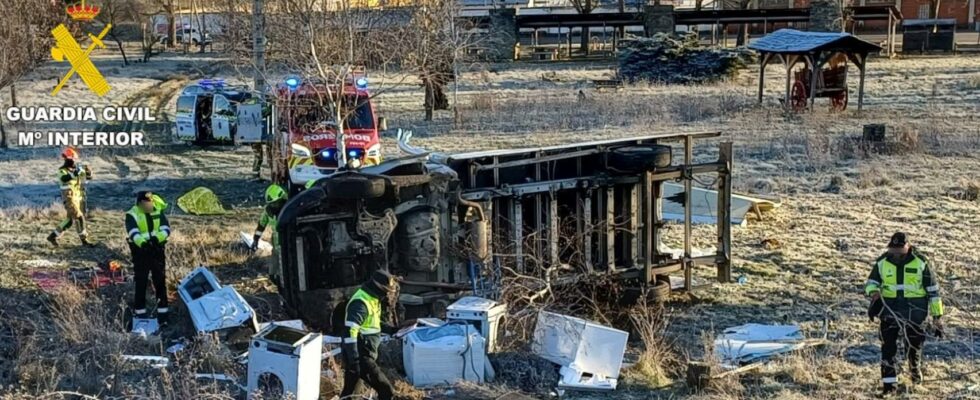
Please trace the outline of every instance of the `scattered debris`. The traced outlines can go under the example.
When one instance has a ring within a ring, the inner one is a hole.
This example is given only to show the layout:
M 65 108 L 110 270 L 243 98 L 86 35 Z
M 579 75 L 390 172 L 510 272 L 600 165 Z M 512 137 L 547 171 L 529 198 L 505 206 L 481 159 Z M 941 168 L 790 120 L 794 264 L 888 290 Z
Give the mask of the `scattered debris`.
M 224 374 L 197 373 L 195 376 L 196 379 L 209 379 L 217 381 L 228 382 L 232 384 L 236 387 L 245 392 L 247 388 L 242 385 L 235 379 Z
M 302 320 L 297 319 L 293 320 L 276 321 L 259 323 L 258 330 L 260 331 L 264 329 L 271 324 L 279 326 L 283 326 L 299 330 L 305 330 L 307 329 Z
M 470 323 L 458 322 L 432 328 L 420 328 L 410 333 L 405 337 L 403 347 L 403 360 L 407 378 L 412 385 L 419 387 L 463 381 L 481 383 L 485 382 L 485 373 L 487 361 L 485 353 L 486 344 L 484 339 Z
M 270 253 L 273 249 L 272 244 L 264 240 L 260 239 L 257 249 L 261 254 L 266 255 Z M 245 232 L 240 232 L 240 237 L 243 244 L 249 249 L 252 247 L 253 239 L 252 235 Z
M 726 329 L 714 342 L 714 351 L 721 361 L 723 367 L 734 368 L 740 365 L 767 359 L 772 356 L 798 350 L 806 347 L 824 344 L 822 340 L 806 341 L 798 325 L 767 325 L 751 323 Z
M 32 259 L 30 260 L 21 260 L 20 263 L 21 264 L 31 268 L 53 268 L 65 266 L 65 262 L 57 262 L 46 259 Z
M 187 214 L 198 215 L 224 215 L 229 213 L 222 204 L 220 200 L 215 193 L 208 188 L 204 187 L 198 187 L 186 193 L 177 199 L 177 204 L 179 208 Z
M 645 81 L 672 84 L 704 83 L 718 81 L 735 75 L 738 69 L 744 67 L 753 56 L 750 52 L 740 49 L 730 49 L 702 46 L 696 33 L 682 36 L 660 33 L 650 37 L 633 37 L 623 40 L 618 56 L 620 75 L 628 81 Z
M 133 318 L 132 325 L 132 333 L 136 334 L 142 337 L 150 336 L 156 334 L 159 330 L 159 326 L 157 318 Z
M 198 267 L 179 282 L 178 293 L 186 306 L 197 331 L 202 332 L 209 332 L 241 326 L 250 320 L 258 332 L 253 309 L 232 286 L 221 286 L 214 274 L 204 267 Z
M 166 349 L 167 353 L 174 354 L 175 354 L 181 351 L 186 347 L 183 343 L 176 343 Z
M 298 400 L 307 400 L 318 399 L 320 391 L 321 357 L 323 340 L 320 334 L 278 325 L 269 324 L 252 338 L 248 355 L 247 392 L 251 394 L 261 390 L 263 395 L 272 397 L 289 396 Z
M 731 194 L 731 224 L 744 226 L 747 222 L 747 214 L 752 211 L 760 220 L 763 213 L 779 207 L 781 203 L 777 198 Z M 692 201 L 692 222 L 696 224 L 714 223 L 718 212 L 717 200 L 718 196 L 717 191 L 698 188 L 693 188 L 691 197 Z M 684 222 L 684 201 L 685 197 L 683 185 L 672 183 L 663 183 L 663 195 L 665 200 L 663 204 L 663 220 Z
M 749 364 L 738 368 L 732 369 L 719 373 L 712 373 L 713 365 L 703 362 L 690 362 L 688 364 L 686 384 L 694 391 L 698 392 L 710 386 L 711 382 L 718 379 L 739 374 L 759 368 L 763 364 L 760 362 Z
M 616 387 L 628 339 L 628 333 L 574 317 L 543 311 L 538 316 L 532 347 L 533 352 L 543 358 L 561 366 L 560 373 L 562 377 L 559 383 L 559 389 L 579 389 L 612 390 Z
M 447 307 L 446 316 L 448 322 L 463 321 L 472 325 L 478 330 L 486 342 L 486 353 L 493 353 L 497 348 L 496 342 L 498 335 L 499 322 L 506 312 L 507 308 L 505 304 L 500 304 L 495 301 L 473 296 L 468 296 L 460 299 L 454 303 Z
M 847 252 L 849 249 L 849 244 L 846 239 L 842 238 L 839 238 L 835 240 L 835 249 L 840 252 Z
M 160 356 L 127 355 L 122 355 L 122 359 L 129 361 L 141 362 L 148 363 L 149 366 L 156 369 L 165 368 L 169 366 L 170 362 L 168 358 Z
M 102 265 L 97 268 L 93 267 L 86 268 L 74 267 L 67 270 L 59 270 L 47 269 L 47 267 L 31 268 L 28 273 L 31 280 L 43 291 L 50 294 L 71 283 L 84 288 L 95 289 L 126 282 L 129 278 L 118 262 L 113 261 Z M 48 265 L 48 260 L 36 260 L 38 265 Z
M 748 282 L 748 278 L 743 274 L 740 274 L 737 278 L 736 280 L 739 285 L 743 285 L 747 283 Z

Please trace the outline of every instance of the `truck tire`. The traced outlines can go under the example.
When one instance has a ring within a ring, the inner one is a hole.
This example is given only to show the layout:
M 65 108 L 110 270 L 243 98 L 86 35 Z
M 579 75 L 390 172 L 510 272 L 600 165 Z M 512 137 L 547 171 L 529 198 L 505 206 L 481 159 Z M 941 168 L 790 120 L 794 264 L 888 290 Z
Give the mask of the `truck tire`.
M 372 176 L 356 175 L 352 175 L 354 174 L 335 177 L 328 179 L 324 185 L 326 189 L 328 197 L 338 199 L 350 199 L 354 200 L 363 199 L 371 199 L 380 197 L 384 195 L 386 190 L 386 183 L 384 179 Z
M 434 210 L 421 209 L 406 213 L 399 217 L 398 224 L 394 235 L 401 267 L 413 272 L 436 272 L 440 258 L 441 236 L 439 215 Z
M 632 145 L 613 149 L 608 154 L 608 164 L 611 168 L 621 172 L 640 172 L 669 167 L 671 164 L 671 147 L 663 145 Z

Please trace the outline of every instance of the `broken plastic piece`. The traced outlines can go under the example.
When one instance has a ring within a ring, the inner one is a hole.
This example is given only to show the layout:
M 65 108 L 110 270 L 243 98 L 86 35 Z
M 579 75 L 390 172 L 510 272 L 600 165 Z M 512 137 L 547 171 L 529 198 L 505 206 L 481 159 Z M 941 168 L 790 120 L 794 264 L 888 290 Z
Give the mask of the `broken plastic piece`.
M 132 328 L 131 332 L 138 335 L 143 337 L 150 336 L 156 334 L 159 330 L 159 326 L 157 318 L 133 318 Z
M 252 235 L 248 234 L 245 232 L 240 232 L 240 237 L 243 244 L 248 248 L 252 248 L 253 239 Z M 258 247 L 257 246 L 258 251 L 263 252 L 263 253 L 272 251 L 273 247 L 270 243 L 264 240 L 260 239 Z
M 306 328 L 302 321 L 303 320 L 289 320 L 268 322 L 258 323 L 259 330 L 265 329 L 268 325 L 273 324 L 280 326 L 284 326 L 300 330 L 305 330 Z
M 538 314 L 531 351 L 543 358 L 561 366 L 564 371 L 559 386 L 563 388 L 606 390 L 615 389 L 628 339 L 628 333 L 574 317 L 543 311 Z
M 723 363 L 730 366 L 735 366 L 770 357 L 774 355 L 789 352 L 803 347 L 805 339 L 798 325 L 764 325 L 751 323 L 725 329 L 722 335 L 717 338 L 714 343 L 714 351 Z

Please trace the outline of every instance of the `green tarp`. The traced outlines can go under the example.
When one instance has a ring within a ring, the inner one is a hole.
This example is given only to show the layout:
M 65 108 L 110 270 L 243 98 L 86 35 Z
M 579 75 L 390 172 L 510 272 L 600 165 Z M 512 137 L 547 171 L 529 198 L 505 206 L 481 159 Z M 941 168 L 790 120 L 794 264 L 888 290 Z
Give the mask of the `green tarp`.
M 229 213 L 222 205 L 220 200 L 215 193 L 205 187 L 197 187 L 180 197 L 177 201 L 178 207 L 186 213 L 196 215 L 221 215 Z

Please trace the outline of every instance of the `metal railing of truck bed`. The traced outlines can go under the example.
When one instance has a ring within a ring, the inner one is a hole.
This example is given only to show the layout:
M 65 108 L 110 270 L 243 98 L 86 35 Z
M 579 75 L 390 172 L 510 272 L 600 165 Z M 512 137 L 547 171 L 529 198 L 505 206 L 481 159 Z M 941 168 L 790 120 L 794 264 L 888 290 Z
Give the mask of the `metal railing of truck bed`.
M 654 282 L 657 276 L 684 271 L 684 289 L 691 290 L 693 267 L 713 264 L 717 269 L 717 279 L 722 282 L 731 281 L 731 202 L 732 144 L 726 141 L 718 145 L 718 159 L 712 162 L 694 163 L 694 141 L 719 137 L 721 132 L 660 134 L 539 148 L 485 151 L 451 155 L 436 153 L 428 154 L 429 161 L 450 166 L 459 176 L 463 198 L 481 203 L 492 224 L 490 252 L 495 257 L 513 257 L 514 268 L 521 273 L 542 265 L 580 265 L 586 274 L 614 274 L 618 277 Z M 717 249 L 714 255 L 692 257 L 692 216 L 691 197 L 695 176 L 715 173 L 717 185 Z M 634 174 L 624 174 L 609 170 L 606 161 L 611 149 L 638 144 L 677 144 L 671 150 L 683 150 L 683 158 L 667 167 Z M 663 211 L 663 182 L 680 181 L 684 184 L 683 257 L 677 259 L 658 250 L 664 226 Z M 423 150 L 409 144 L 410 133 L 399 137 L 399 147 L 409 154 L 424 154 Z M 574 234 L 562 237 L 561 222 L 574 221 Z M 571 253 L 559 245 L 570 242 L 578 249 Z M 525 244 L 528 235 L 535 235 L 539 240 Z

